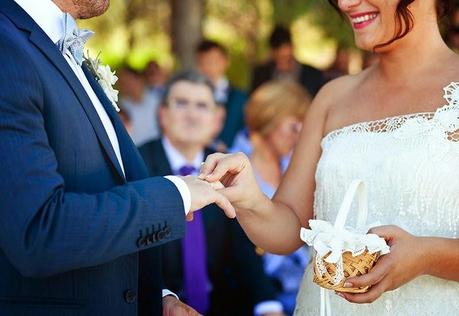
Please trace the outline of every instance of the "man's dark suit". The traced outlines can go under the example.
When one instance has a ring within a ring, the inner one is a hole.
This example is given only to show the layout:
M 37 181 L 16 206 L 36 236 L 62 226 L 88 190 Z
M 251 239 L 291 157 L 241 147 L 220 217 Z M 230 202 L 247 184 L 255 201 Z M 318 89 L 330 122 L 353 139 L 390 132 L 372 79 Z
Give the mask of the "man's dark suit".
M 176 187 L 169 180 L 162 178 L 148 178 L 148 172 L 137 150 L 127 134 L 111 104 L 94 78 L 84 69 L 90 83 L 109 116 L 118 137 L 126 177 L 124 177 L 107 134 L 95 109 L 79 80 L 57 47 L 34 21 L 13 0 L 0 0 L 0 59 L 2 63 L 0 74 L 0 304 L 0 315 L 40 316 L 75 315 L 137 315 L 140 309 L 151 315 L 159 315 L 161 311 L 161 286 L 159 274 L 159 254 L 153 248 L 138 255 L 138 251 L 183 237 L 184 232 L 183 202 Z M 139 256 L 144 265 L 139 267 Z
M 323 85 L 325 81 L 323 74 L 320 70 L 305 64 L 300 64 L 300 75 L 299 73 L 298 83 L 302 85 L 310 95 L 312 97 L 314 97 Z M 269 80 L 273 79 L 274 74 L 275 70 L 275 63 L 271 61 L 267 63 L 256 67 L 255 67 L 252 74 L 251 88 L 250 91 L 252 92 L 261 85 Z
M 209 277 L 212 283 L 211 308 L 209 315 L 236 315 L 240 316 L 253 315 L 253 306 L 260 302 L 275 299 L 275 290 L 271 282 L 264 273 L 261 258 L 255 252 L 255 247 L 248 239 L 237 221 L 231 220 L 224 216 L 223 211 L 214 204 L 203 209 L 203 219 L 205 228 L 208 256 L 207 260 Z M 181 241 L 174 241 L 162 247 L 162 259 L 163 277 L 166 287 L 181 295 L 183 287 L 183 273 Z M 172 173 L 171 167 L 160 139 L 141 146 L 140 151 L 152 175 L 164 175 Z M 213 151 L 205 150 L 205 156 L 210 155 Z
M 227 100 L 224 104 L 226 112 L 226 116 L 224 125 L 223 129 L 218 138 L 226 144 L 229 149 L 232 146 L 234 139 L 238 132 L 244 128 L 245 124 L 244 117 L 244 113 L 245 105 L 247 101 L 247 94 L 241 90 L 238 89 L 232 86 L 229 86 L 228 91 Z

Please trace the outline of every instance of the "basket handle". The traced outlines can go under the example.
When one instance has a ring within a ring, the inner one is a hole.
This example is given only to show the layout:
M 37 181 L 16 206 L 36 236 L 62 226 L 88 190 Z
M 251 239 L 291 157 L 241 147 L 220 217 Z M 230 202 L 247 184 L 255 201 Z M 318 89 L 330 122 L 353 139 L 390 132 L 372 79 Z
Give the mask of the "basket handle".
M 352 202 L 356 193 L 358 193 L 358 210 L 357 229 L 364 227 L 367 218 L 368 208 L 367 192 L 365 184 L 362 180 L 357 179 L 352 181 L 346 193 L 337 215 L 335 222 L 334 227 L 340 229 L 344 228 L 350 208 L 351 208 Z

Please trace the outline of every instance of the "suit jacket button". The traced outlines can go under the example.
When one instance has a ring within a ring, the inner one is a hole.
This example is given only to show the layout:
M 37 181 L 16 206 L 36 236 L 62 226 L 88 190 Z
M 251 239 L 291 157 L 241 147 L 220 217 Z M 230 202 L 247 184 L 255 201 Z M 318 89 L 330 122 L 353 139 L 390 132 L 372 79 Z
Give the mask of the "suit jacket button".
M 124 298 L 126 303 L 131 304 L 135 302 L 137 298 L 137 295 L 135 291 L 130 289 L 124 292 Z

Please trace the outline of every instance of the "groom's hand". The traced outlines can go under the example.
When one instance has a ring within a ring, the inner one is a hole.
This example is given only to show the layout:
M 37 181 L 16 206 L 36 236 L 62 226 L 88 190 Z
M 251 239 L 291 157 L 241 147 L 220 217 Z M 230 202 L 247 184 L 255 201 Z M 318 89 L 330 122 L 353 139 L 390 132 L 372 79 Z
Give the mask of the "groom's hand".
M 227 198 L 221 193 L 216 190 L 224 187 L 218 182 L 210 183 L 193 176 L 187 176 L 185 177 L 181 177 L 185 182 L 190 190 L 191 196 L 191 207 L 190 211 L 187 216 L 187 220 L 192 220 L 193 216 L 192 217 L 193 212 L 201 209 L 208 205 L 215 203 L 222 209 L 229 218 L 236 218 L 236 213 L 234 208 Z
M 223 184 L 224 188 L 219 190 L 223 195 L 227 197 L 236 208 L 253 210 L 259 205 L 260 201 L 264 196 L 257 184 L 250 161 L 246 155 L 242 153 L 226 154 L 216 153 L 211 155 L 207 156 L 206 161 L 202 164 L 199 178 L 203 179 L 212 183 L 217 182 Z
M 185 304 L 176 298 L 172 296 L 165 296 L 163 299 L 163 316 L 198 316 L 202 315 L 200 314 L 192 308 L 189 306 Z

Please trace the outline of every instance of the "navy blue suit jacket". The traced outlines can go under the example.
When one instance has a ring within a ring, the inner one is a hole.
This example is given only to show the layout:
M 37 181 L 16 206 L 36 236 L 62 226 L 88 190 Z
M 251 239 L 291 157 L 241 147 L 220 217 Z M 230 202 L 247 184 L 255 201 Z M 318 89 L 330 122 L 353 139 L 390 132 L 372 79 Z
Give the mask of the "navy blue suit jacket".
M 0 72 L 0 305 L 0 315 L 131 315 L 144 314 L 156 315 L 161 312 L 161 299 L 157 248 L 150 248 L 181 237 L 184 232 L 183 202 L 177 189 L 169 180 L 162 178 L 148 178 L 148 172 L 137 150 L 128 136 L 111 104 L 88 70 L 84 69 L 89 81 L 112 121 L 119 141 L 126 177 L 122 173 L 106 132 L 90 100 L 79 81 L 56 46 L 26 13 L 13 0 L 0 0 L 0 58 L 2 65 Z

